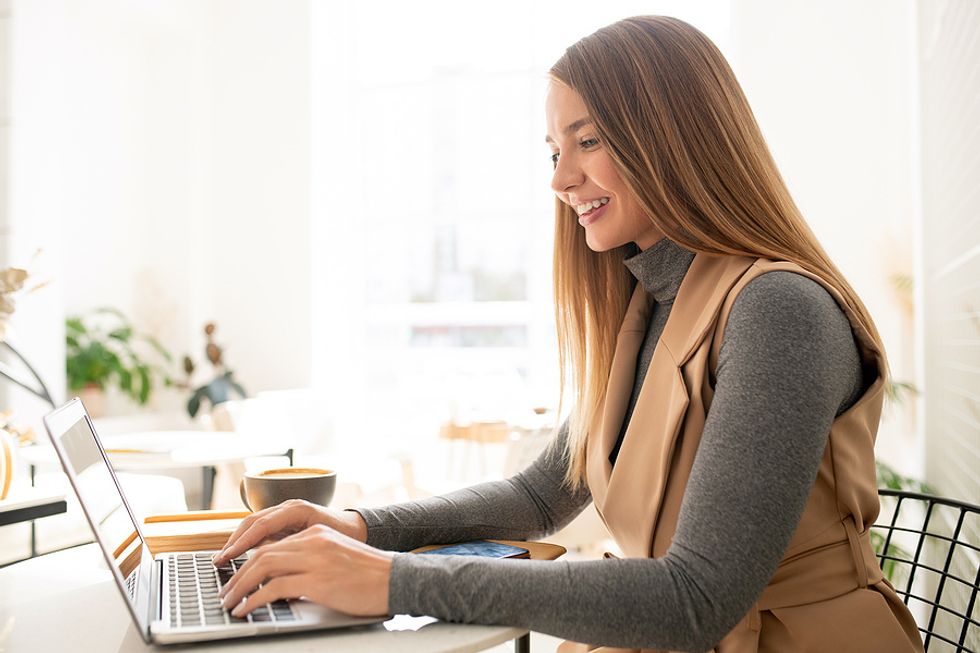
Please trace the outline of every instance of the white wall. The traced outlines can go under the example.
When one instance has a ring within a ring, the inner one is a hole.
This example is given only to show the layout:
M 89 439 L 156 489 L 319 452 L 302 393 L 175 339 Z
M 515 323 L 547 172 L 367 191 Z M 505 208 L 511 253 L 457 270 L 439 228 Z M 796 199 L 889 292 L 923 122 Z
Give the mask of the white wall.
M 922 384 L 925 388 L 923 429 L 928 435 L 926 479 L 943 494 L 976 504 L 980 503 L 980 193 L 976 192 L 980 171 L 980 65 L 980 4 L 966 0 L 954 0 L 946 3 L 918 2 L 919 35 L 918 64 L 921 96 L 918 145 L 921 149 L 921 209 L 920 222 L 921 264 L 917 272 L 920 320 L 924 337 Z M 969 522 L 964 526 L 975 543 L 980 539 L 980 528 Z
M 310 201 L 311 133 L 309 6 L 305 0 L 282 2 L 222 0 L 211 4 L 206 58 L 211 64 L 208 126 L 213 135 L 212 160 L 213 201 L 207 238 L 194 238 L 200 270 L 210 263 L 210 298 L 197 307 L 201 319 L 210 314 L 218 321 L 220 338 L 227 347 L 227 359 L 250 391 L 308 386 L 311 379 L 311 311 L 312 259 Z
M 313 46 L 308 23 L 326 10 L 307 1 L 152 0 L 13 0 L 13 112 L 10 216 L 22 253 L 44 244 L 56 285 L 28 301 L 47 305 L 29 312 L 26 299 L 17 311 L 29 334 L 32 360 L 42 360 L 47 378 L 57 386 L 63 359 L 60 306 L 71 312 L 106 304 L 120 307 L 177 353 L 201 357 L 203 322 L 216 319 L 229 362 L 250 391 L 310 385 L 315 345 L 324 387 L 336 396 L 350 386 L 359 362 L 352 354 L 360 334 L 338 324 L 354 324 L 358 304 L 351 263 L 365 264 L 368 244 L 357 242 L 358 231 L 332 208 L 336 200 L 356 220 L 356 201 L 342 184 L 346 161 L 330 154 L 356 148 L 355 135 L 342 131 L 344 104 L 330 95 L 358 81 L 340 77 L 335 88 L 309 78 L 352 68 L 341 61 L 352 52 L 343 33 L 322 29 L 333 40 Z M 866 301 L 885 338 L 896 379 L 913 380 L 911 303 L 898 296 L 888 278 L 912 269 L 913 177 L 913 4 L 881 0 L 790 4 L 773 0 L 733 0 L 729 55 L 793 195 L 822 241 Z M 922 474 L 921 440 L 914 438 L 910 406 L 889 412 L 879 439 L 879 455 L 909 473 Z M 331 299 L 313 327 L 314 291 Z M 317 211 L 311 210 L 313 148 L 317 150 Z M 345 248 L 355 254 L 341 259 L 333 255 Z
M 895 380 L 915 381 L 911 301 L 897 292 L 891 279 L 895 273 L 912 274 L 913 260 L 914 178 L 913 158 L 914 53 L 912 4 L 890 0 L 828 0 L 823 2 L 789 3 L 778 0 L 734 0 L 732 11 L 732 63 L 789 189 L 820 241 L 866 303 L 882 334 Z M 923 476 L 922 440 L 915 433 L 912 401 L 903 406 L 887 406 L 876 449 L 878 457 L 915 476 Z
M 63 294 L 60 224 L 66 205 L 61 186 L 50 181 L 63 179 L 63 163 L 58 145 L 62 141 L 66 126 L 64 119 L 49 123 L 57 114 L 66 112 L 60 89 L 67 73 L 43 54 L 46 43 L 65 37 L 67 31 L 64 22 L 57 17 L 46 19 L 38 4 L 5 3 L 3 21 L 4 79 L 0 85 L 4 99 L 2 132 L 5 148 L 0 176 L 4 177 L 4 191 L 0 197 L 0 267 L 25 267 L 35 274 L 28 285 L 47 279 L 52 282 L 44 291 L 18 297 L 8 337 L 42 377 L 57 401 L 64 397 L 64 343 L 62 298 Z M 50 407 L 32 395 L 0 381 L 0 409 L 14 409 L 14 425 L 40 429 L 40 418 Z M 20 25 L 29 25 L 36 38 L 25 39 Z M 8 357 L 21 378 L 29 379 L 29 375 Z M 24 61 L 36 57 L 37 66 L 25 68 Z M 30 93 L 36 99 L 26 104 L 22 98 Z M 43 250 L 42 258 L 36 261 L 33 256 L 38 249 Z
M 67 0 L 14 1 L 14 9 L 14 142 L 11 220 L 37 228 L 33 236 L 21 229 L 22 249 L 49 243 L 60 273 L 49 297 L 69 314 L 105 305 L 117 306 L 179 356 L 188 353 L 203 362 L 203 323 L 214 319 L 229 363 L 249 391 L 308 385 L 310 371 L 309 132 L 307 6 L 305 0 L 277 3 L 185 0 L 170 2 L 102 0 L 80 3 Z M 62 316 L 53 310 L 30 326 L 47 334 L 45 345 L 36 347 L 31 357 L 47 358 L 46 375 L 57 384 L 63 374 Z M 176 406 L 180 396 L 160 397 L 165 405 Z M 19 318 L 28 319 L 26 302 Z

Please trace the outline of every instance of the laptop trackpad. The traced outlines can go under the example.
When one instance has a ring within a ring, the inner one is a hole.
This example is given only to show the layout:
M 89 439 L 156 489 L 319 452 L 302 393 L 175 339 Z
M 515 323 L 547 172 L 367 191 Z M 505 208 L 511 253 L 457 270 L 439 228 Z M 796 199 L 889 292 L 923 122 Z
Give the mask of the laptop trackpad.
M 376 623 L 384 621 L 389 617 L 354 617 L 306 600 L 294 600 L 289 603 L 298 619 L 303 622 L 313 622 L 320 623 L 327 627 L 338 627 L 354 625 Z

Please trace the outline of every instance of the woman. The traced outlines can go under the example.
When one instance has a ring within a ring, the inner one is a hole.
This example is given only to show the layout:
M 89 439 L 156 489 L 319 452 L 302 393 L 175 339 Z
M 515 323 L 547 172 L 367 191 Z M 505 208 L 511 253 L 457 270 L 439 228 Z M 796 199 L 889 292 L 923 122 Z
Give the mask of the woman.
M 638 16 L 609 26 L 573 45 L 553 67 L 546 111 L 556 199 L 555 296 L 563 375 L 573 381 L 575 408 L 553 443 L 532 466 L 513 478 L 410 504 L 343 512 L 291 501 L 247 518 L 216 559 L 218 563 L 268 539 L 285 539 L 262 547 L 226 589 L 226 604 L 240 614 L 276 598 L 302 595 L 353 615 L 428 614 L 451 620 L 516 625 L 574 640 L 633 649 L 700 651 L 921 651 L 916 624 L 880 573 L 867 533 L 878 511 L 873 450 L 887 369 L 880 338 L 864 305 L 816 241 L 789 196 L 732 71 L 709 39 L 681 20 Z M 520 562 L 391 554 L 427 543 L 494 537 L 519 539 L 546 536 L 571 520 L 592 500 L 627 558 L 576 562 Z M 242 604 L 242 598 L 266 578 L 272 579 Z M 563 650 L 590 650 L 568 642 Z

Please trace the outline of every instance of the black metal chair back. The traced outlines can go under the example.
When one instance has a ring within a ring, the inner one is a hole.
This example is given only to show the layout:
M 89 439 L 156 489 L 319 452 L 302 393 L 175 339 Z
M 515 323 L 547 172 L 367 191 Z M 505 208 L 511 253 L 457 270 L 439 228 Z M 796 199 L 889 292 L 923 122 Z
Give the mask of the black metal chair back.
M 913 492 L 880 489 L 881 513 L 871 532 L 872 542 L 883 571 L 913 613 L 921 631 L 926 651 L 980 653 L 980 606 L 977 599 L 980 582 L 980 507 L 962 502 Z

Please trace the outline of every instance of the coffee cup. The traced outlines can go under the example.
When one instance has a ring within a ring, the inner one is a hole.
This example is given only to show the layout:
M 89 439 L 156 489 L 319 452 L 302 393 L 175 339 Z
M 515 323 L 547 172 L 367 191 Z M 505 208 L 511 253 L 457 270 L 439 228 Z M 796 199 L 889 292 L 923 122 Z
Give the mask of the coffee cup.
M 290 499 L 302 499 L 318 505 L 328 506 L 333 497 L 336 485 L 336 471 L 314 468 L 290 467 L 245 474 L 240 483 L 240 494 L 243 502 L 249 510 L 256 511 L 271 507 Z

